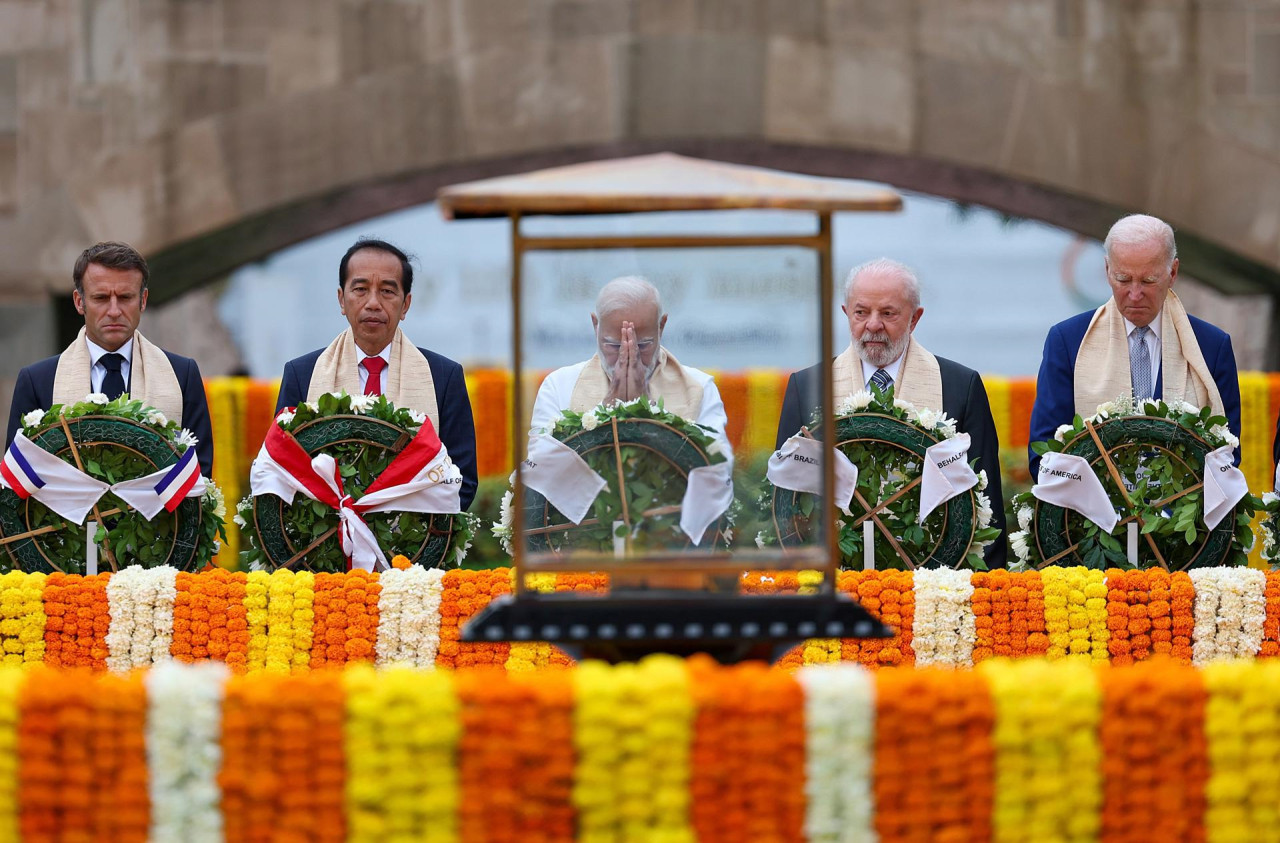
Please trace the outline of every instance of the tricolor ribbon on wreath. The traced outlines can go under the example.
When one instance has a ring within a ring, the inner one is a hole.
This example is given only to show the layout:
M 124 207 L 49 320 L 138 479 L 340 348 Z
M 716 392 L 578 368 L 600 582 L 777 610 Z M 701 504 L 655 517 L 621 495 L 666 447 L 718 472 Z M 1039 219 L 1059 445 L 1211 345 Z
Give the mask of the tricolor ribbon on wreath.
M 333 457 L 323 453 L 311 458 L 293 436 L 276 424 L 271 425 L 263 445 L 250 468 L 251 495 L 274 494 L 290 504 L 297 493 L 335 509 L 339 516 L 339 541 L 350 568 L 357 567 L 367 571 L 389 567 L 385 554 L 362 516 L 374 512 L 411 512 L 429 514 L 451 514 L 460 512 L 461 475 L 429 421 L 422 424 L 416 435 L 357 500 L 345 492 L 340 469 Z
M 82 526 L 88 514 L 106 493 L 115 494 L 150 521 L 162 511 L 173 512 L 185 498 L 202 496 L 207 482 L 200 476 L 195 447 L 188 447 L 180 457 L 178 463 L 142 477 L 110 484 L 95 478 L 39 447 L 19 431 L 0 463 L 0 487 L 11 489 L 20 499 L 33 498 L 72 523 Z

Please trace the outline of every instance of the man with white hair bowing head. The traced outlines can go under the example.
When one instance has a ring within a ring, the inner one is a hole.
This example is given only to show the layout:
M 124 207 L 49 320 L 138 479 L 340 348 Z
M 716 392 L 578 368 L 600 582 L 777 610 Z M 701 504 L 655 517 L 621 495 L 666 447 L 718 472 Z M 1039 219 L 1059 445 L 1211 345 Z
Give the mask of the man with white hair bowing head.
M 717 437 L 724 441 L 727 420 L 722 399 L 710 374 L 680 364 L 660 342 L 667 321 L 658 290 L 647 280 L 632 275 L 613 279 L 600 290 L 591 319 L 599 351 L 591 359 L 552 371 L 544 380 L 535 399 L 531 421 L 531 432 L 550 431 L 564 410 L 583 412 L 596 406 L 646 396 L 655 401 L 661 399 L 666 410 L 712 429 Z
M 833 393 L 837 402 L 852 393 L 877 387 L 883 391 L 893 386 L 895 396 L 919 407 L 941 410 L 956 421 L 957 431 L 970 435 L 969 454 L 977 459 L 975 470 L 987 472 L 989 500 L 1002 503 L 998 439 L 983 383 L 977 372 L 947 359 L 936 357 L 913 338 L 913 331 L 923 314 L 918 277 L 907 265 L 887 258 L 878 258 L 854 268 L 846 279 L 842 309 L 848 320 L 851 344 L 832 363 Z M 807 423 L 820 402 L 820 368 L 815 366 L 793 374 L 787 384 L 777 432 L 778 449 Z M 985 561 L 989 567 L 1004 567 L 1006 560 L 1006 547 L 1003 535 L 986 548 Z M 995 505 L 991 525 L 1003 533 L 1005 524 L 1002 504 Z
M 1049 440 L 1061 425 L 1070 423 L 1075 415 L 1091 416 L 1100 404 L 1125 396 L 1187 402 L 1227 417 L 1232 434 L 1240 436 L 1240 399 L 1236 365 L 1229 335 L 1213 325 L 1189 315 L 1172 289 L 1179 267 L 1173 230 L 1167 223 L 1148 215 L 1129 215 L 1114 223 L 1104 242 L 1105 268 L 1113 296 L 1095 311 L 1085 312 L 1051 327 L 1045 343 L 1030 426 L 1030 442 Z M 1031 452 L 1033 475 L 1040 458 Z

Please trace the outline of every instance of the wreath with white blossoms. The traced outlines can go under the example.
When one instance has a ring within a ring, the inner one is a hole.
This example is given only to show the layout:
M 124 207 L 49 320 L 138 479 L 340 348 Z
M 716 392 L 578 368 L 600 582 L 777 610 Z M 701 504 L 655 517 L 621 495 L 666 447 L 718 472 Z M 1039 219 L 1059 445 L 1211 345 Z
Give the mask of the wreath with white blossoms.
M 274 424 L 293 435 L 310 455 L 323 452 L 336 459 L 345 492 L 358 501 L 427 420 L 424 414 L 394 405 L 384 396 L 354 395 L 336 391 L 277 414 Z M 339 512 L 299 493 L 289 505 L 272 493 L 242 498 L 233 519 L 245 540 L 242 561 L 253 570 L 272 569 L 286 565 L 321 572 L 343 572 L 348 567 L 338 534 Z M 427 567 L 459 566 L 466 557 L 478 519 L 469 513 L 367 512 L 363 517 L 388 560 L 398 554 Z
M 1071 424 L 1060 425 L 1051 441 L 1031 444 L 1037 454 L 1060 452 L 1085 457 L 1091 464 L 1120 517 L 1110 534 L 1077 513 L 1039 500 L 1029 491 L 1016 495 L 1011 503 L 1019 528 L 1008 536 L 1015 555 L 1010 570 L 1024 570 L 1052 564 L 1103 569 L 1110 567 L 1132 570 L 1125 545 L 1129 522 L 1141 524 L 1137 568 L 1165 565 L 1172 571 L 1210 566 L 1245 565 L 1253 541 L 1252 516 L 1265 502 L 1248 493 L 1212 531 L 1204 524 L 1202 484 L 1205 454 L 1224 446 L 1239 447 L 1238 439 L 1229 431 L 1226 418 L 1188 403 L 1124 397 L 1100 405 L 1088 420 L 1076 414 Z M 1111 462 L 1125 482 L 1123 490 L 1116 484 L 1097 444 L 1101 441 Z
M 991 524 L 993 511 L 985 490 L 989 482 L 985 470 L 977 471 L 978 485 L 937 507 L 920 523 L 919 514 L 923 461 L 926 448 L 958 435 L 955 421 L 939 410 L 921 407 L 895 397 L 893 388 L 883 391 L 874 387 L 848 395 L 835 408 L 836 445 L 858 469 L 857 492 L 850 509 L 837 516 L 841 565 L 862 568 L 864 543 L 859 496 L 873 507 L 886 500 L 893 500 L 876 516 L 893 535 L 897 548 L 878 529 L 874 552 L 876 569 L 901 569 L 926 566 L 963 567 L 986 571 L 983 552 L 1000 534 Z M 784 547 L 811 543 L 819 531 L 821 511 L 816 494 L 777 488 L 766 479 L 760 503 L 771 512 L 774 529 L 757 534 L 756 543 L 760 548 L 779 543 Z M 816 412 L 808 429 L 820 439 L 820 418 Z
M 159 411 L 125 395 L 111 401 L 103 393 L 91 393 L 78 403 L 33 410 L 22 418 L 22 434 L 40 447 L 98 480 L 111 484 L 143 477 L 176 464 L 185 452 L 199 443 L 196 436 Z M 149 520 L 109 491 L 100 498 L 95 509 L 102 519 L 93 538 L 99 549 L 100 571 L 134 564 L 149 568 L 168 564 L 183 570 L 198 570 L 207 565 L 225 540 L 225 505 L 221 489 L 206 477 L 204 495 L 183 500 L 173 512 L 161 512 Z M 33 498 L 22 500 L 11 489 L 0 490 L 0 541 L 4 542 L 0 558 L 0 570 L 86 572 L 87 528 L 71 522 Z
M 530 549 L 542 551 L 583 550 L 612 552 L 617 531 L 627 532 L 623 526 L 616 526 L 625 515 L 631 519 L 630 544 L 632 550 L 673 550 L 692 546 L 680 525 L 680 509 L 690 469 L 727 462 L 731 455 L 726 445 L 708 428 L 666 410 L 663 402 L 642 398 L 602 405 L 581 413 L 565 410 L 548 433 L 576 450 L 586 463 L 609 484 L 598 494 L 586 519 L 575 527 L 539 493 L 526 489 L 524 525 L 529 534 Z M 512 554 L 514 526 L 513 490 L 508 489 L 501 502 L 500 519 L 491 529 L 508 554 Z M 708 530 L 699 547 L 725 548 L 730 543 L 737 506 L 736 501 Z M 609 429 L 616 425 L 619 432 L 616 441 Z M 513 472 L 508 483 L 513 486 L 517 475 Z M 618 464 L 623 466 L 623 476 L 619 479 Z

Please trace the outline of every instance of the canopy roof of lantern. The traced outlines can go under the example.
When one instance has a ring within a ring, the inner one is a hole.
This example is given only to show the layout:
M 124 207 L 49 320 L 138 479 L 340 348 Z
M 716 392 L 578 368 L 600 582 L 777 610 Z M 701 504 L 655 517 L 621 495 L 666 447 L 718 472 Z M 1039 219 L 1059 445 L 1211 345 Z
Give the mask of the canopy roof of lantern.
M 800 175 L 775 170 L 699 159 L 668 153 L 583 163 L 443 187 L 436 200 L 445 219 L 530 215 L 563 215 L 735 209 L 780 209 L 824 212 L 843 211 L 900 211 L 903 199 L 893 188 L 861 181 Z

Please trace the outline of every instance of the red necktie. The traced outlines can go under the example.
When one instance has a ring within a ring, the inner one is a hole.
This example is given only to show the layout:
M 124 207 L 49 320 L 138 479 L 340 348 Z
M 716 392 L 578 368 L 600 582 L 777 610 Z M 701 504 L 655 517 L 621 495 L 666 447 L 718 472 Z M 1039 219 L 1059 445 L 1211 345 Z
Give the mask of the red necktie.
M 368 373 L 365 389 L 365 395 L 382 395 L 382 390 L 381 379 L 380 375 L 387 364 L 385 360 L 380 357 L 371 357 L 364 358 L 362 364 Z

